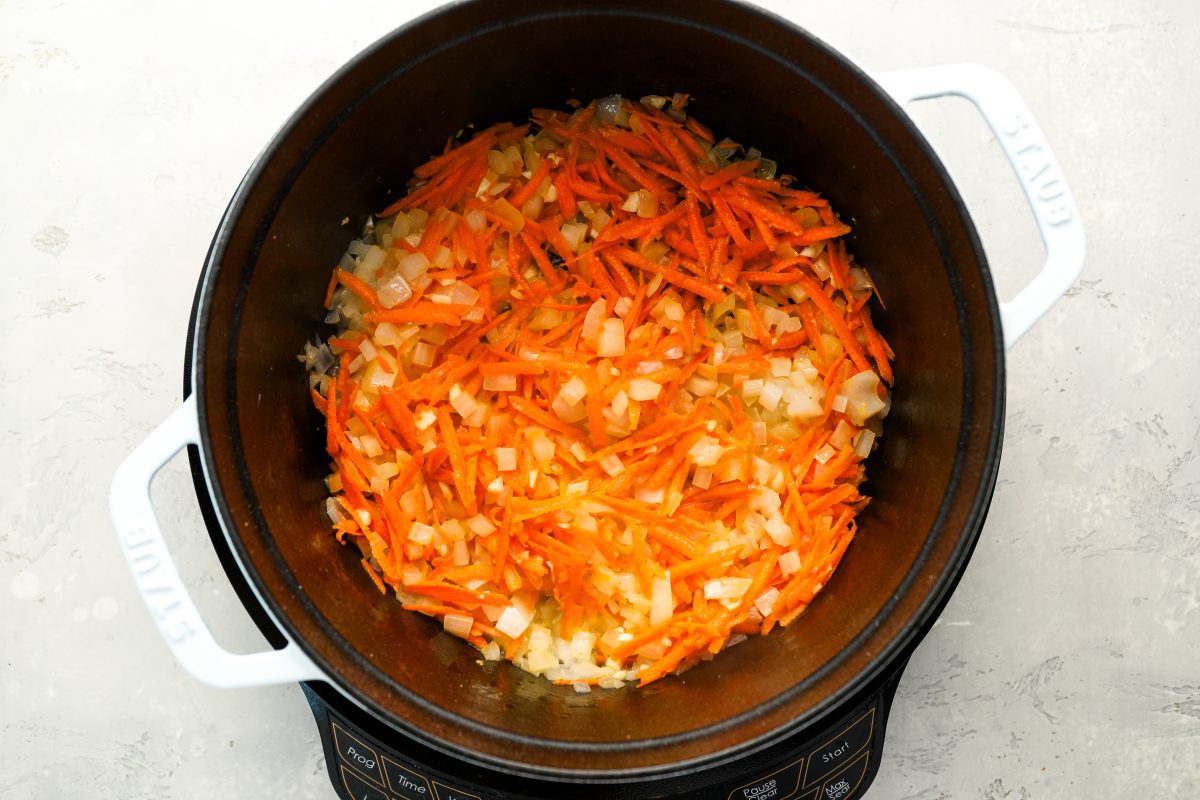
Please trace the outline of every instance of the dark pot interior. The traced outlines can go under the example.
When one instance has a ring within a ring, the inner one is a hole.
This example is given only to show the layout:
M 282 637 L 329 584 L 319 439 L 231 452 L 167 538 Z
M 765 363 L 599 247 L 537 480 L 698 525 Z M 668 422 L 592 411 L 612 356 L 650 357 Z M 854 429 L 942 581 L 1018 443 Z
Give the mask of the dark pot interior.
M 895 660 L 962 569 L 993 486 L 1003 412 L 1002 360 L 996 302 L 974 230 L 944 171 L 901 111 L 848 62 L 796 28 L 756 10 L 729 2 L 655 3 L 474 2 L 446 8 L 386 37 L 322 87 L 276 137 L 240 188 L 213 248 L 200 301 L 194 365 L 213 499 L 249 576 L 291 636 L 300 640 L 340 689 L 385 721 L 488 760 L 576 771 L 644 770 L 725 752 L 818 716 Z M 646 688 L 579 695 L 501 663 L 480 667 L 477 652 L 374 590 L 351 548 L 336 545 L 322 512 L 327 465 L 319 417 L 311 408 L 296 352 L 322 325 L 321 298 L 332 267 L 366 216 L 402 192 L 411 171 L 464 125 L 523 119 L 530 108 L 619 92 L 627 96 L 691 92 L 693 113 L 717 132 L 758 147 L 806 184 L 824 193 L 855 230 L 849 246 L 859 262 L 869 267 L 889 305 L 875 317 L 896 351 L 896 399 L 880 449 L 869 464 L 871 503 L 861 518 L 861 531 L 838 572 L 802 620 L 785 630 L 753 639 L 686 673 Z

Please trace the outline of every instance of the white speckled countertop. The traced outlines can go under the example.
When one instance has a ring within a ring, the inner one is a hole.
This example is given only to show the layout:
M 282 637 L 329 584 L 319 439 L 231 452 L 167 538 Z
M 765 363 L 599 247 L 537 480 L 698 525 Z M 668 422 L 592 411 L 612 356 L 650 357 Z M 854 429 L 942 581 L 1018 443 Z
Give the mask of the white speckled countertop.
M 314 723 L 296 686 L 226 692 L 198 684 L 176 666 L 137 597 L 108 522 L 107 487 L 117 463 L 179 403 L 185 331 L 194 284 L 213 229 L 240 176 L 279 124 L 329 73 L 383 32 L 431 3 L 202 4 L 0 0 L 0 266 L 8 278 L 0 296 L 0 462 L 4 479 L 0 539 L 0 798 L 332 798 Z M 1200 39 L 1200 5 L 1181 2 L 855 2 L 768 4 L 871 67 L 888 68 L 973 60 L 997 67 L 1018 86 L 1055 147 L 1086 220 L 1090 254 L 1081 283 L 1009 354 L 1007 434 L 999 484 L 981 542 L 952 601 L 904 674 L 895 705 L 882 769 L 870 796 L 884 800 L 1200 797 L 1200 291 L 1194 277 L 1200 105 L 1194 78 Z M 1017 186 L 982 123 L 963 101 L 937 101 L 916 111 L 963 187 L 1006 297 L 1036 270 L 1041 250 Z M 230 589 L 207 540 L 186 472 L 177 460 L 156 483 L 155 499 L 182 571 L 220 640 L 248 650 L 261 641 Z

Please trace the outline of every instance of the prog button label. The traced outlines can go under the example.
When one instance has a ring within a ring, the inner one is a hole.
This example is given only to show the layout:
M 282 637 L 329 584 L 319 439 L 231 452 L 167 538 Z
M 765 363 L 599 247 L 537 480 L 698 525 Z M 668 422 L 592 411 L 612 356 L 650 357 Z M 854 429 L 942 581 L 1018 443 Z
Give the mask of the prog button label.
M 332 726 L 334 743 L 340 759 L 343 763 L 347 764 L 382 786 L 384 782 L 380 767 L 379 759 L 374 749 L 368 746 L 356 737 L 342 729 L 336 722 L 332 722 Z

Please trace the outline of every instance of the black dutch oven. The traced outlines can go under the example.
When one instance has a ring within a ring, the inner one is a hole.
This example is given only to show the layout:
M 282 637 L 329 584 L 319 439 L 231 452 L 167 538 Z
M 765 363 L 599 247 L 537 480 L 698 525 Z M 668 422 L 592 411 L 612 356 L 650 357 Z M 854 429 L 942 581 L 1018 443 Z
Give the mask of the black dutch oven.
M 444 777 L 428 789 L 442 800 L 456 796 L 600 797 L 802 797 L 825 786 L 804 776 L 805 748 L 861 709 L 874 709 L 868 743 L 874 756 L 852 789 L 863 791 L 875 769 L 891 689 L 908 657 L 947 601 L 977 540 L 994 489 L 1003 433 L 1005 332 L 1010 344 L 1067 288 L 1082 263 L 1083 239 L 1072 202 L 1040 133 L 1009 86 L 985 68 L 963 66 L 870 77 L 840 54 L 782 19 L 727 0 L 644 3 L 479 0 L 447 6 L 388 35 L 340 70 L 294 114 L 254 163 L 234 196 L 212 243 L 198 287 L 188 346 L 187 402 L 125 462 L 113 483 L 113 517 L 142 592 L 180 661 L 201 679 L 224 686 L 304 680 L 317 709 L 340 709 L 341 726 L 358 725 L 360 751 L 394 751 L 417 779 L 423 766 Z M 647 688 L 577 694 L 501 662 L 480 667 L 477 652 L 378 592 L 359 568 L 354 550 L 336 544 L 323 513 L 327 464 L 321 426 L 295 355 L 321 325 L 328 272 L 366 217 L 402 193 L 410 172 L 463 126 L 522 119 L 529 109 L 619 92 L 629 96 L 690 92 L 694 113 L 715 130 L 757 147 L 826 196 L 854 228 L 849 249 L 872 273 L 888 306 L 875 319 L 895 350 L 895 403 L 868 469 L 870 503 L 843 564 L 800 621 Z M 957 93 L 976 101 L 1016 166 L 1048 245 L 1048 266 L 1032 286 L 1001 309 L 974 225 L 944 167 L 897 101 Z M 225 568 L 270 641 L 283 649 L 245 656 L 230 655 L 216 646 L 180 583 L 145 497 L 152 473 L 184 444 L 191 444 L 199 497 Z M 380 772 L 393 797 L 416 791 Z

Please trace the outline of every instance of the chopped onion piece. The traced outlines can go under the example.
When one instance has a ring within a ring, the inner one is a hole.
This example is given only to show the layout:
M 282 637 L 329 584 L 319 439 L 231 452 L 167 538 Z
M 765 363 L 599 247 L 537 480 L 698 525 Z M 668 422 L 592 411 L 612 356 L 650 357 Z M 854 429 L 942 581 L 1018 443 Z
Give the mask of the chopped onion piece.
M 585 418 L 587 414 L 584 402 L 569 403 L 559 394 L 554 399 L 551 404 L 551 408 L 557 416 L 565 422 L 571 423 L 578 422 Z
M 495 454 L 498 471 L 503 472 L 514 471 L 517 466 L 517 456 L 515 448 L 509 448 L 501 447 L 495 449 Z
M 411 299 L 413 293 L 403 276 L 397 271 L 388 277 L 376 287 L 376 293 L 380 303 L 385 308 L 390 309 Z
M 752 434 L 756 445 L 765 445 L 767 442 L 767 426 L 765 422 L 760 420 L 753 423 L 752 426 Z
M 879 394 L 881 383 L 877 374 L 869 370 L 865 370 L 843 381 L 839 389 L 839 394 L 847 397 L 847 403 L 845 413 L 853 424 L 861 426 L 871 417 L 885 409 L 886 404 Z
M 639 487 L 634 490 L 635 499 L 650 504 L 657 504 L 663 502 L 665 495 L 665 491 L 663 487 L 652 489 L 644 487 Z
M 412 348 L 412 363 L 417 366 L 428 367 L 432 366 L 436 352 L 436 348 L 425 342 L 419 342 Z
M 613 308 L 613 313 L 622 318 L 626 316 L 632 308 L 632 301 L 628 296 L 623 296 L 618 299 Z
M 619 319 L 610 318 L 603 321 L 600 332 L 597 345 L 597 354 L 602 357 L 611 357 L 624 355 L 626 347 L 624 323 Z
M 408 537 L 408 541 L 419 545 L 426 546 L 431 543 L 435 532 L 434 528 L 428 525 L 418 522 L 413 522 L 409 530 Z
M 781 594 L 777 588 L 772 587 L 761 594 L 755 601 L 754 606 L 764 618 L 770 616 Z
M 529 626 L 533 618 L 533 609 L 514 602 L 500 616 L 497 620 L 495 626 L 498 631 L 511 638 L 516 638 L 522 635 Z
M 769 382 L 764 385 L 761 393 L 758 398 L 758 403 L 764 408 L 769 411 L 774 411 L 777 407 L 782 396 L 782 390 L 779 385 L 773 382 Z
M 706 599 L 714 600 L 729 599 L 737 599 L 743 596 L 753 583 L 751 578 L 724 577 L 704 582 L 704 595 Z
M 517 376 L 513 374 L 501 374 L 499 375 L 489 375 L 484 377 L 482 384 L 483 389 L 487 391 L 508 392 L 512 392 L 517 390 Z
M 724 454 L 725 449 L 717 438 L 706 436 L 702 436 L 689 450 L 687 456 L 699 467 L 710 467 L 716 464 Z
M 825 464 L 837 455 L 838 450 L 829 444 L 826 444 L 818 450 L 814 456 L 814 459 L 821 464 Z
M 828 440 L 830 444 L 836 448 L 841 449 L 849 445 L 854 434 L 854 428 L 845 422 L 845 420 L 839 420 L 837 425 Z M 836 397 L 835 399 L 835 408 L 836 406 Z
M 544 467 L 552 461 L 555 452 L 556 446 L 554 441 L 543 435 L 539 435 L 532 440 L 530 444 L 531 450 L 536 460 Z
M 491 209 L 494 214 L 508 224 L 509 227 L 515 232 L 519 232 L 524 227 L 525 219 L 521 212 L 505 199 L 501 198 L 492 203 Z
M 615 476 L 624 470 L 625 466 L 618 455 L 611 453 L 603 457 L 599 462 L 599 466 L 610 476 Z
M 787 577 L 799 571 L 801 567 L 801 560 L 799 554 L 794 550 L 789 550 L 781 555 L 778 560 L 778 565 L 783 576 Z
M 874 432 L 868 429 L 865 429 L 860 432 L 854 447 L 855 454 L 861 458 L 865 458 L 870 455 L 876 436 Z
M 789 376 L 792 370 L 792 363 L 790 358 L 771 358 L 770 361 L 772 375 L 776 377 L 785 377 Z
M 462 389 L 460 385 L 455 384 L 451 388 L 449 395 L 449 400 L 452 407 L 459 413 L 460 417 L 466 418 L 472 414 L 476 409 L 478 405 L 473 396 Z
M 776 545 L 786 547 L 792 545 L 794 541 L 794 533 L 792 529 L 778 512 L 777 512 L 767 519 L 765 530 L 768 535 Z
M 480 513 L 467 519 L 465 526 L 478 536 L 488 536 L 498 528 L 494 525 L 484 514 Z
M 587 224 L 581 223 L 573 223 L 569 222 L 563 224 L 560 229 L 560 232 L 570 247 L 572 251 L 577 253 L 586 236 L 588 228 Z
M 430 265 L 430 261 L 421 251 L 408 254 L 398 259 L 397 264 L 397 271 L 404 280 L 410 283 L 417 277 L 425 273 L 428 269 Z
M 584 339 L 590 341 L 595 340 L 601 328 L 601 325 L 607 315 L 607 304 L 605 298 L 601 297 L 594 302 L 589 308 L 584 317 L 581 334 Z
M 696 374 L 694 374 L 685 385 L 687 390 L 697 397 L 704 397 L 711 396 L 716 393 L 718 386 L 717 381 L 708 379 Z
M 672 590 L 669 570 L 663 575 L 655 577 L 652 582 L 651 605 L 649 619 L 650 625 L 655 626 L 667 621 L 674 614 L 675 600 Z
M 742 382 L 741 393 L 744 399 L 754 399 L 759 397 L 762 393 L 764 386 L 764 381 L 760 379 L 748 379 Z
M 611 406 L 612 410 L 618 417 L 624 415 L 628 409 L 629 397 L 627 393 L 622 389 L 617 392 L 612 401 Z
M 558 396 L 568 405 L 573 406 L 583 400 L 587 395 L 587 385 L 578 375 L 574 375 L 561 387 Z
M 662 391 L 662 385 L 654 381 L 643 378 L 637 378 L 630 381 L 629 386 L 629 395 L 631 399 L 638 401 L 647 401 L 656 399 Z

